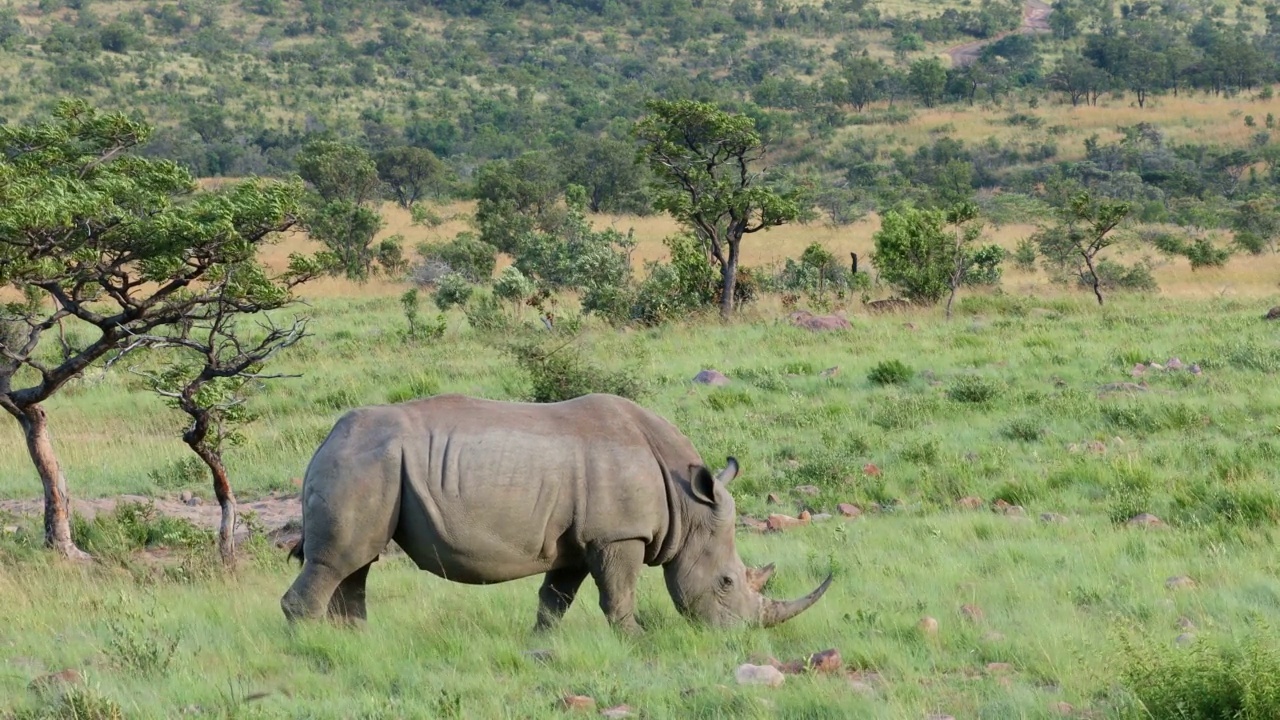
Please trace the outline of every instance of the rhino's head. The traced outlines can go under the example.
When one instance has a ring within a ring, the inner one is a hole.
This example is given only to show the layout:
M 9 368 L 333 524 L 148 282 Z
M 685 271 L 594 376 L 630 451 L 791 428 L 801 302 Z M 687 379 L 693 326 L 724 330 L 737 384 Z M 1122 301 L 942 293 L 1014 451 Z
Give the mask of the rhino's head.
M 716 626 L 755 624 L 767 627 L 786 621 L 812 606 L 826 591 L 832 580 L 830 576 L 813 592 L 802 598 L 790 601 L 777 601 L 765 597 L 758 591 L 772 573 L 772 564 L 762 571 L 750 574 L 738 554 L 735 544 L 736 506 L 725 486 L 738 475 L 738 463 L 730 456 L 726 467 L 714 476 L 704 465 L 691 465 L 688 470 L 689 498 L 685 512 L 686 536 L 682 550 L 676 558 L 664 567 L 667 588 L 678 609 L 688 617 Z

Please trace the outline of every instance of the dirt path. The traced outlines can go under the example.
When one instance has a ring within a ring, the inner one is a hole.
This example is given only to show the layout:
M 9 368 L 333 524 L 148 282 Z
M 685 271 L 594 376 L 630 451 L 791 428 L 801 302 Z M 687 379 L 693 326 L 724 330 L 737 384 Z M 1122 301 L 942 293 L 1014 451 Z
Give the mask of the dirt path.
M 199 527 L 217 531 L 220 519 L 220 509 L 216 503 L 206 499 L 195 499 L 185 502 L 178 498 L 152 498 L 135 495 L 121 495 L 112 497 L 72 500 L 73 513 L 89 519 L 101 512 L 112 513 L 118 504 L 130 502 L 153 503 L 157 511 L 163 515 L 187 520 Z M 277 495 L 273 492 L 264 498 L 239 504 L 237 510 L 241 517 L 251 511 L 263 528 L 275 539 L 282 540 L 289 535 L 295 535 L 301 516 L 301 506 L 298 494 Z M 18 500 L 0 500 L 0 520 L 5 514 L 40 517 L 43 511 L 43 498 Z M 243 536 L 246 531 L 241 522 L 236 535 Z
M 1051 12 L 1051 7 L 1042 0 L 1027 0 L 1024 6 L 1022 22 L 1018 29 L 1000 34 L 991 38 L 969 42 L 949 48 L 946 52 L 951 57 L 952 67 L 961 67 L 971 64 L 978 59 L 983 47 L 1011 34 L 1037 34 L 1050 32 L 1048 17 Z

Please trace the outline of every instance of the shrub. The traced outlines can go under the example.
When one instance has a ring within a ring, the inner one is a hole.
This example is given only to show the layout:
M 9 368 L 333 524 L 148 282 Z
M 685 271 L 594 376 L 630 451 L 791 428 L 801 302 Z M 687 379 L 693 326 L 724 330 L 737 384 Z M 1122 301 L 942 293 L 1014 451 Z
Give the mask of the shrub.
M 419 311 L 420 298 L 417 289 L 410 289 L 400 296 L 400 301 L 408 326 L 404 336 L 411 340 L 437 340 L 443 337 L 447 325 L 443 315 L 438 315 L 434 321 L 426 320 L 421 317 Z
M 1011 421 L 1000 433 L 1008 439 L 1023 442 L 1035 442 L 1041 440 L 1045 434 L 1045 429 L 1035 420 L 1031 418 L 1020 418 Z
M 515 303 L 520 303 L 533 295 L 535 291 L 535 284 L 514 266 L 509 266 L 502 271 L 494 282 L 493 293 L 497 298 Z
M 955 402 L 976 404 L 985 403 L 995 398 L 1000 393 L 1000 388 L 997 383 L 977 375 L 963 375 L 956 379 L 954 383 L 947 389 L 947 396 Z
M 1101 286 L 1106 289 L 1113 290 L 1126 290 L 1138 292 L 1154 292 L 1159 289 L 1148 265 L 1139 263 L 1132 266 L 1126 266 L 1121 263 L 1108 259 L 1103 259 L 1095 265 Z M 1092 288 L 1092 275 L 1087 270 L 1078 277 L 1078 283 L 1081 287 Z
M 1013 254 L 1013 260 L 1016 267 L 1023 272 L 1030 272 L 1034 271 L 1038 254 L 1036 242 L 1030 237 L 1025 237 L 1019 241 Z
M 593 393 L 607 393 L 635 400 L 639 399 L 645 391 L 644 385 L 633 373 L 626 371 L 610 372 L 599 367 L 562 344 L 549 351 L 539 343 L 527 341 L 510 345 L 507 350 L 527 373 L 531 382 L 530 401 L 541 403 L 558 402 Z
M 512 323 L 504 312 L 500 302 L 496 295 L 486 292 L 479 292 L 474 295 L 464 308 L 464 313 L 469 324 L 478 331 L 491 333 L 505 330 L 511 327 Z
M 434 395 L 439 392 L 439 381 L 434 375 L 426 374 L 420 374 L 413 377 L 406 383 L 387 392 L 386 402 L 394 404 Z
M 882 385 L 904 384 L 910 381 L 914 375 L 914 371 L 900 360 L 894 359 L 886 361 L 882 361 L 872 368 L 868 375 L 868 380 L 875 385 Z
M 418 250 L 425 263 L 434 263 L 446 265 L 454 272 L 473 282 L 488 282 L 492 277 L 497 259 L 497 249 L 479 238 L 476 234 L 469 232 L 460 232 L 453 240 L 445 243 L 419 245 Z
M 1000 245 L 988 244 L 974 250 L 970 256 L 970 266 L 963 279 L 963 284 L 971 286 L 994 286 L 999 285 L 1002 277 L 1002 269 L 1000 265 L 1008 254 Z
M 1280 644 L 1269 628 L 1256 628 L 1238 645 L 1218 639 L 1200 638 L 1188 649 L 1126 638 L 1122 638 L 1119 680 L 1138 703 L 1132 715 L 1147 718 L 1178 718 L 1182 720 L 1219 720 L 1225 718 L 1240 720 L 1258 720 L 1280 717 Z
M 454 306 L 465 305 L 473 292 L 474 288 L 463 275 L 455 272 L 444 276 L 438 282 L 433 298 L 436 305 L 441 311 L 445 311 Z

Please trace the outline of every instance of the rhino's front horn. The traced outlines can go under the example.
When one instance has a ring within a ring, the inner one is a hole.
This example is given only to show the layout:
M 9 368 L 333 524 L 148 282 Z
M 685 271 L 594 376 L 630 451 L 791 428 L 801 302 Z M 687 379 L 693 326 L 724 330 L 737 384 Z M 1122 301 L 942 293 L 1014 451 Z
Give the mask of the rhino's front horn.
M 818 601 L 828 589 L 834 578 L 830 573 L 822 584 L 811 593 L 802 598 L 789 601 L 766 600 L 761 615 L 761 626 L 766 627 L 777 625 L 793 618 L 806 610 Z

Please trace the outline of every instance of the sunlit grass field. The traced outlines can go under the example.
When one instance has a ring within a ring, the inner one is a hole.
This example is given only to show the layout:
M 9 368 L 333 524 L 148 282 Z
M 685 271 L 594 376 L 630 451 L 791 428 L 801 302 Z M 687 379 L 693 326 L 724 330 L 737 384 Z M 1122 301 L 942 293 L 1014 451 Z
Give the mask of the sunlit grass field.
M 817 608 L 779 629 L 720 632 L 692 628 L 676 615 L 655 569 L 642 578 L 641 615 L 650 632 L 636 641 L 609 632 L 589 583 L 562 627 L 546 638 L 531 635 L 537 578 L 481 589 L 444 582 L 393 558 L 376 564 L 370 580 L 370 627 L 362 634 L 321 626 L 288 633 L 277 601 L 298 569 L 258 540 L 236 578 L 222 578 L 180 548 L 166 561 L 194 571 L 156 574 L 144 560 L 118 556 L 99 567 L 65 567 L 34 552 L 31 519 L 1 540 L 0 706 L 30 718 L 58 703 L 26 688 L 32 678 L 68 667 L 79 670 L 96 702 L 117 702 L 126 717 L 515 717 L 560 717 L 562 694 L 588 694 L 603 708 L 625 704 L 639 717 L 925 718 L 934 713 L 971 718 L 1117 717 L 1137 711 L 1126 640 L 1145 658 L 1169 658 L 1193 648 L 1269 635 L 1280 618 L 1280 582 L 1274 546 L 1280 460 L 1280 343 L 1261 315 L 1277 295 L 1255 299 L 1116 296 L 1102 309 L 1086 297 L 969 296 L 949 323 L 936 311 L 873 317 L 850 305 L 851 330 L 819 335 L 788 326 L 770 300 L 728 324 L 702 318 L 660 329 L 617 332 L 590 324 L 571 350 L 608 369 L 633 371 L 649 388 L 642 401 L 681 427 L 712 466 L 734 454 L 744 469 L 732 488 L 744 515 L 830 511 L 842 501 L 865 509 L 859 520 L 830 519 L 777 534 L 738 533 L 742 555 L 750 564 L 778 563 L 769 592 L 781 598 L 803 594 L 831 569 L 837 582 Z M 254 398 L 247 444 L 230 452 L 231 474 L 243 501 L 291 485 L 335 419 L 347 408 L 444 391 L 520 399 L 528 378 L 495 338 L 478 334 L 452 313 L 444 340 L 423 344 L 402 339 L 403 320 L 393 293 L 311 300 L 313 339 L 281 356 L 276 369 L 304 377 L 279 381 Z M 119 365 L 109 373 L 93 371 L 49 405 L 52 430 L 74 494 L 170 495 L 205 485 L 180 471 L 179 420 Z M 839 674 L 791 676 L 780 689 L 738 686 L 733 669 L 747 661 L 794 660 L 827 648 L 839 649 L 846 667 Z M 15 426 L 0 433 L 0 497 L 30 497 L 39 491 Z M 867 379 L 875 365 L 900 359 L 913 373 L 903 384 L 880 386 Z M 717 368 L 734 380 L 727 388 L 694 387 L 689 380 L 702 368 Z M 1134 365 L 1173 358 L 1202 369 L 1129 374 Z M 1130 527 L 1127 520 L 1146 511 L 1160 517 L 1164 528 Z M 917 628 L 925 615 L 938 620 L 936 636 Z M 997 500 L 1023 508 L 1008 514 L 991 511 Z M 1168 579 L 1187 575 L 1195 587 L 1168 587 Z M 814 497 L 792 493 L 802 484 L 818 487 Z M 524 653 L 550 649 L 550 660 Z

